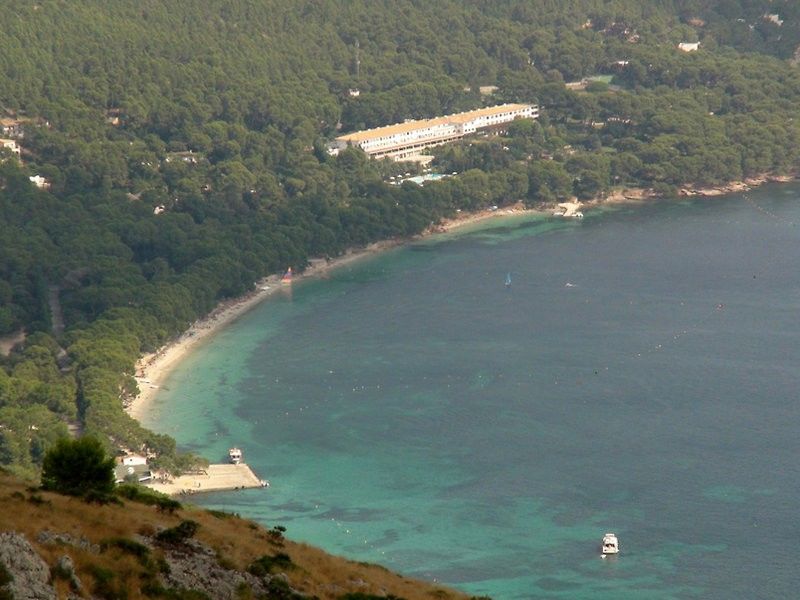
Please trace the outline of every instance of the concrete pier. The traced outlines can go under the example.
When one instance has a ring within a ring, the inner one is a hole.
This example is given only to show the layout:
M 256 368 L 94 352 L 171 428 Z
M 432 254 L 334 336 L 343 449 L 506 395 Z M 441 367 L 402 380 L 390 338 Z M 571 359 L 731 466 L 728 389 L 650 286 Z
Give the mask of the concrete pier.
M 149 488 L 159 492 L 173 496 L 206 492 L 264 487 L 268 484 L 264 480 L 259 479 L 248 465 L 241 463 L 239 464 L 213 464 L 200 471 L 176 477 L 165 483 L 157 482 L 149 482 L 145 484 Z
M 583 218 L 583 213 L 579 211 L 582 206 L 581 202 L 564 202 L 558 204 L 559 210 L 554 213 L 557 216 L 569 217 L 574 218 Z

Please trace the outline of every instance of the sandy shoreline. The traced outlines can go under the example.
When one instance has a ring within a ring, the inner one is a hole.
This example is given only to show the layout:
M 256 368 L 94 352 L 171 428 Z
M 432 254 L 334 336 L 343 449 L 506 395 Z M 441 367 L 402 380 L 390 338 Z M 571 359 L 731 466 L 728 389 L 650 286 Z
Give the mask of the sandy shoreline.
M 136 398 L 126 404 L 125 409 L 133 418 L 140 420 L 146 413 L 153 398 L 169 374 L 188 354 L 236 319 L 267 298 L 286 289 L 286 284 L 281 284 L 279 275 L 271 275 L 257 282 L 254 290 L 242 297 L 223 301 L 206 317 L 194 323 L 188 330 L 156 352 L 142 356 L 136 365 L 136 377 L 140 392 Z M 295 280 L 320 277 L 334 269 L 342 267 L 354 261 L 387 249 L 405 244 L 414 240 L 398 239 L 374 243 L 362 249 L 354 250 L 332 260 L 320 259 L 311 259 L 309 267 L 301 274 L 295 274 Z M 468 225 L 503 216 L 529 214 L 554 214 L 550 209 L 527 209 L 520 204 L 511 207 L 486 210 L 475 213 L 462 213 L 431 228 L 416 239 L 438 233 L 443 233 Z M 795 180 L 797 176 L 793 174 L 785 176 L 765 176 L 739 181 L 716 187 L 685 187 L 680 190 L 680 196 L 714 197 L 731 193 L 742 192 L 768 182 L 787 182 Z M 605 198 L 579 202 L 575 199 L 561 206 L 569 215 L 584 208 L 642 202 L 656 197 L 652 190 L 640 188 L 617 189 Z
M 124 406 L 129 415 L 140 421 L 147 412 L 153 399 L 172 370 L 193 351 L 209 340 L 226 326 L 266 299 L 287 289 L 287 284 L 281 284 L 279 275 L 271 275 L 258 281 L 254 290 L 242 297 L 223 301 L 206 317 L 193 323 L 189 329 L 154 353 L 143 355 L 136 363 L 135 374 L 140 394 Z M 390 248 L 405 244 L 412 240 L 403 239 L 378 242 L 330 260 L 322 259 L 310 259 L 308 268 L 301 274 L 295 274 L 294 281 L 320 277 L 335 269 L 340 268 L 362 258 Z M 501 216 L 542 213 L 542 211 L 514 207 L 465 214 L 445 221 L 419 237 L 450 231 L 463 226 Z
M 143 355 L 136 363 L 135 375 L 140 391 L 139 395 L 125 406 L 125 410 L 134 418 L 138 420 L 145 414 L 152 400 L 170 372 L 192 351 L 204 343 L 225 327 L 267 298 L 285 291 L 290 284 L 281 283 L 279 275 L 271 275 L 256 282 L 255 289 L 241 297 L 223 301 L 208 315 L 192 324 L 189 329 L 155 352 Z M 363 249 L 351 252 L 330 261 L 323 259 L 311 259 L 308 268 L 301 274 L 294 274 L 294 281 L 322 276 L 332 269 L 341 267 L 353 261 L 399 244 L 393 240 L 373 244 Z

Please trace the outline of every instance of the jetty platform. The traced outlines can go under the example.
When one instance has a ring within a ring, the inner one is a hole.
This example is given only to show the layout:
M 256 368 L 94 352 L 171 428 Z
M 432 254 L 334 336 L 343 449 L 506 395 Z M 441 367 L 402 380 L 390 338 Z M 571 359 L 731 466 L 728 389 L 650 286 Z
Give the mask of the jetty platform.
M 148 482 L 144 484 L 151 489 L 172 496 L 219 491 L 266 487 L 267 483 L 259 478 L 247 464 L 241 463 L 239 464 L 213 464 L 204 469 L 189 473 L 173 478 L 166 482 Z
M 558 204 L 559 211 L 558 209 L 554 214 L 557 216 L 570 217 L 583 217 L 583 213 L 579 211 L 582 207 L 582 203 L 575 201 L 571 201 L 569 202 L 563 202 Z

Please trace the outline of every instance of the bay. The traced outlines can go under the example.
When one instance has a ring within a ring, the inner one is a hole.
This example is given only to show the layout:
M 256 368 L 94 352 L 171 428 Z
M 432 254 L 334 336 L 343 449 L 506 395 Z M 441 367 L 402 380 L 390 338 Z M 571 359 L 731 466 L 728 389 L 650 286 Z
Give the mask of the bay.
M 195 496 L 195 502 L 287 528 L 289 536 L 343 555 L 499 599 L 546 598 L 788 598 L 796 593 L 800 440 L 798 394 L 800 279 L 800 186 L 765 186 L 746 194 L 701 201 L 662 202 L 597 211 L 576 222 L 545 217 L 501 218 L 472 229 L 431 238 L 341 268 L 325 280 L 300 281 L 238 320 L 174 370 L 144 424 L 174 436 L 182 447 L 222 461 L 230 445 L 242 446 L 247 462 L 272 483 L 269 489 Z M 622 554 L 612 560 L 599 558 L 599 541 L 606 530 L 618 533 Z

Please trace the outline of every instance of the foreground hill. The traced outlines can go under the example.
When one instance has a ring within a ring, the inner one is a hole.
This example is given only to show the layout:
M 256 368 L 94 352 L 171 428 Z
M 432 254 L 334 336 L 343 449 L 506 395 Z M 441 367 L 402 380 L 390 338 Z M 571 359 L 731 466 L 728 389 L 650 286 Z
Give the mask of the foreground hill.
M 462 599 L 468 596 L 445 588 L 404 578 L 376 565 L 357 563 L 337 558 L 309 546 L 284 539 L 280 527 L 269 530 L 237 516 L 185 506 L 171 512 L 139 501 L 122 500 L 121 505 L 91 505 L 79 499 L 40 491 L 3 472 L 0 476 L 2 510 L 0 516 L 0 597 L 11 598 L 171 598 L 175 599 L 280 598 L 361 599 L 391 597 L 411 599 Z

